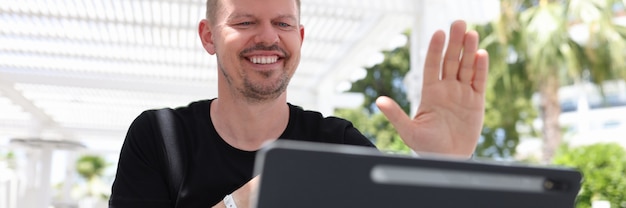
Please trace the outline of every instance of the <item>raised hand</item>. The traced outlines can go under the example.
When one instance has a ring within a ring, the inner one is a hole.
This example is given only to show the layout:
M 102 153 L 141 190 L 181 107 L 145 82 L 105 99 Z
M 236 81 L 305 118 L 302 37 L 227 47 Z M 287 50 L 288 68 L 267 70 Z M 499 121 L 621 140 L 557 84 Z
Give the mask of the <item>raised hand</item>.
M 378 97 L 376 104 L 394 126 L 405 143 L 416 152 L 430 152 L 461 156 L 470 156 L 475 149 L 483 125 L 485 96 L 485 90 L 488 68 L 488 55 L 486 51 L 478 49 L 478 34 L 474 31 L 466 32 L 466 23 L 462 21 L 456 21 L 451 25 L 449 42 L 444 56 L 442 58 L 445 41 L 445 34 L 442 30 L 435 32 L 431 40 L 425 63 L 421 103 L 414 119 L 409 118 L 396 102 L 387 97 Z

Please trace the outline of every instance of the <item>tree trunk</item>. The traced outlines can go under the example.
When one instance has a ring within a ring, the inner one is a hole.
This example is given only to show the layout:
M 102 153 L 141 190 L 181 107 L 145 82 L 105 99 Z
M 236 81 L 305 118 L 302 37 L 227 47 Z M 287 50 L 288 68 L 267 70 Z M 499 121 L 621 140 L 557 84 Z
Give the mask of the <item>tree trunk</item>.
M 561 132 L 559 119 L 561 110 L 558 94 L 560 84 L 557 75 L 552 75 L 545 78 L 540 87 L 541 102 L 540 103 L 541 115 L 543 123 L 542 132 L 543 144 L 542 159 L 545 164 L 549 164 L 561 142 Z

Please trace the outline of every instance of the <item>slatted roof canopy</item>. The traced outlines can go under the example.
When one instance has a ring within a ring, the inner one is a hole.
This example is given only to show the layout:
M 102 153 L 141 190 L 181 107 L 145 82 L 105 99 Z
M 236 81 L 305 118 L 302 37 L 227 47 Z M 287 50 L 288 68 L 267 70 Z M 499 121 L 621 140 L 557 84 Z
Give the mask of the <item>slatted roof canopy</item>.
M 0 138 L 35 138 L 68 140 L 121 142 L 130 122 L 144 109 L 182 106 L 196 100 L 216 97 L 216 59 L 204 51 L 197 35 L 197 23 L 205 16 L 205 2 L 201 0 L 19 0 L 0 3 Z M 401 33 L 414 25 L 419 1 L 408 0 L 302 0 L 302 22 L 306 31 L 300 66 L 289 86 L 288 100 L 307 109 L 320 110 L 328 116 L 334 106 L 350 104 L 340 97 L 338 86 L 358 76 L 361 68 L 380 58 L 379 51 L 395 47 L 403 42 Z M 436 9 L 447 8 L 445 1 L 424 0 Z M 459 8 L 468 8 L 476 4 L 454 1 L 463 4 Z M 466 10 L 458 9 L 449 13 Z

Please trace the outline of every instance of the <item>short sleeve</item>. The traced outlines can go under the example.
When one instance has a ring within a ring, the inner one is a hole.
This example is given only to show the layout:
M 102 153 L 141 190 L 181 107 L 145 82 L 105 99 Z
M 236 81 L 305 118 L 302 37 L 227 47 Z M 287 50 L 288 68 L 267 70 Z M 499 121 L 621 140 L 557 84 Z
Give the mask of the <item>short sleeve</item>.
M 375 145 L 357 129 L 353 126 L 351 122 L 347 121 L 348 123 L 349 124 L 345 127 L 345 131 L 344 140 L 345 144 L 356 145 L 360 146 L 375 147 Z
M 325 117 L 320 113 L 315 111 L 306 111 L 297 106 L 290 105 L 291 108 L 290 121 L 286 129 L 281 138 L 286 139 L 306 141 L 339 144 L 354 145 L 370 147 L 375 147 L 373 143 L 358 130 L 353 125 L 350 121 L 333 116 Z
M 160 133 L 156 133 L 156 123 L 154 111 L 145 111 L 136 118 L 129 128 L 121 149 L 116 176 L 112 188 L 112 193 L 109 202 L 109 206 L 113 208 L 136 207 L 172 207 L 166 177 L 163 145 L 160 139 Z

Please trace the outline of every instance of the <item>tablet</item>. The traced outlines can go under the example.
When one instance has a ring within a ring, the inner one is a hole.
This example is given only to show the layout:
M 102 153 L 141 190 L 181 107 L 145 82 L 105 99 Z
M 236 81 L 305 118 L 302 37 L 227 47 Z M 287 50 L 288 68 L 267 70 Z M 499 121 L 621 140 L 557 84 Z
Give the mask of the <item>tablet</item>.
M 415 157 L 392 155 L 380 152 L 373 148 L 333 144 L 326 144 L 283 140 L 279 140 L 266 146 L 259 151 L 255 163 L 255 174 L 260 175 L 260 182 L 252 204 L 260 208 L 299 207 L 303 208 L 336 207 L 470 207 L 545 208 L 573 207 L 579 190 L 582 177 L 578 171 L 566 168 L 547 167 L 453 159 L 440 157 Z

